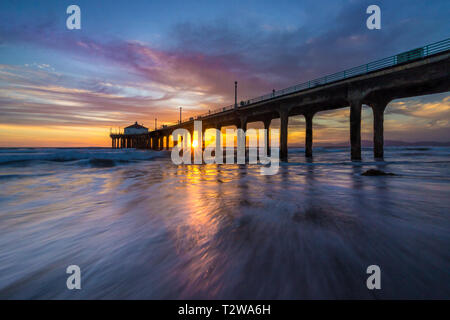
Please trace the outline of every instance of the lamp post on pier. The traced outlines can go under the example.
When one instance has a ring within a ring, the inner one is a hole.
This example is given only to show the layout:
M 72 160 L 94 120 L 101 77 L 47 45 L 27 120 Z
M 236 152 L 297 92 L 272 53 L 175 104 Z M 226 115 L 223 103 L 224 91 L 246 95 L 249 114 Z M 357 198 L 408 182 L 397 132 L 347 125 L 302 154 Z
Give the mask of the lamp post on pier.
M 237 86 L 238 82 L 236 80 L 235 82 L 235 108 L 237 108 Z

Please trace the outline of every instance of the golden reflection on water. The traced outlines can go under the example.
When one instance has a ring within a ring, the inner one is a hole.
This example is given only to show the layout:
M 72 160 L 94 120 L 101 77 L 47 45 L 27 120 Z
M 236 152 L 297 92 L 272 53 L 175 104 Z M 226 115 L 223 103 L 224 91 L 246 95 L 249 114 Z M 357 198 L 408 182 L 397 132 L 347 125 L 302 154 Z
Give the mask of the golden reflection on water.
M 423 259 L 416 274 L 409 274 L 410 283 L 421 292 L 429 287 L 413 281 L 431 270 L 438 276 L 430 288 L 443 296 L 441 284 L 448 274 L 448 263 L 444 262 L 448 241 L 447 168 L 437 177 L 418 178 L 414 175 L 401 175 L 406 169 L 399 165 L 389 168 L 400 175 L 392 177 L 364 177 L 360 175 L 365 168 L 359 165 L 320 165 L 315 157 L 316 165 L 290 163 L 281 165 L 278 175 L 261 176 L 257 165 L 175 165 L 168 159 L 157 159 L 146 162 L 129 162 L 110 168 L 93 168 L 77 165 L 51 164 L 49 173 L 35 175 L 41 167 L 31 169 L 22 179 L 10 178 L 2 180 L 0 196 L 2 211 L 0 222 L 0 296 L 30 298 L 37 292 L 46 292 L 49 298 L 66 298 L 60 288 L 59 277 L 64 276 L 66 262 L 81 264 L 88 274 L 96 276 L 87 279 L 92 287 L 82 290 L 83 298 L 284 298 L 347 297 L 335 291 L 345 285 L 360 286 L 360 281 L 340 277 L 348 271 L 362 272 L 361 261 L 369 256 L 392 268 L 421 258 L 416 252 L 430 252 L 429 259 Z M 24 173 L 27 167 L 5 168 L 3 174 Z M 35 278 L 36 271 L 51 278 Z M 21 291 L 24 282 L 33 292 Z M 336 163 L 335 155 L 330 155 L 327 162 Z M 440 168 L 426 164 L 427 170 Z M 335 278 L 331 270 L 340 270 Z M 408 248 L 404 243 L 415 245 Z
M 177 173 L 183 181 L 182 188 L 177 188 L 177 197 L 182 201 L 183 209 L 183 214 L 179 216 L 179 220 L 175 229 L 174 240 L 178 254 L 188 257 L 188 262 L 185 266 L 183 274 L 185 278 L 181 281 L 192 284 L 192 279 L 202 279 L 202 284 L 198 283 L 197 286 L 201 286 L 208 287 L 211 275 L 211 271 L 214 267 L 218 253 L 212 244 L 217 234 L 221 222 L 220 203 L 217 196 L 219 192 L 217 180 L 218 175 L 217 166 L 213 165 L 209 166 L 187 165 L 189 166 L 181 166 L 177 169 Z

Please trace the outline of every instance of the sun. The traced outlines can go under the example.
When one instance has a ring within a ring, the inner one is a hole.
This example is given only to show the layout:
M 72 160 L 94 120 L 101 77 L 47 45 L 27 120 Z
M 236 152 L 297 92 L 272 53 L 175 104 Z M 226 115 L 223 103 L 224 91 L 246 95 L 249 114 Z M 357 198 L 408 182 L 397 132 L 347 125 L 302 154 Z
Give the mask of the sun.
M 198 141 L 196 140 L 195 139 L 192 143 L 192 147 L 194 148 L 198 147 Z

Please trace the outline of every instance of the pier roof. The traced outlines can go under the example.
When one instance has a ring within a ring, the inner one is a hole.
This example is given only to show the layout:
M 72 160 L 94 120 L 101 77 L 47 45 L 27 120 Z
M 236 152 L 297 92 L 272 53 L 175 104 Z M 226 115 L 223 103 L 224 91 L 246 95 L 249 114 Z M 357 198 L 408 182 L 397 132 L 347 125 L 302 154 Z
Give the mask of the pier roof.
M 138 124 L 137 121 L 132 125 L 125 127 L 127 128 L 131 128 L 142 129 L 140 128 L 145 129 L 149 129 L 143 126 Z

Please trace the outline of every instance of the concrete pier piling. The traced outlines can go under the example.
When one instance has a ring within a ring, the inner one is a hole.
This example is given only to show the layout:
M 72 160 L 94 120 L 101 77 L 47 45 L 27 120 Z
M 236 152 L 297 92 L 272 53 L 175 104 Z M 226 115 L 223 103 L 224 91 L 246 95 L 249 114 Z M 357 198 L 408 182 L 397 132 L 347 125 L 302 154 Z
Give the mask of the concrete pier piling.
M 264 146 L 265 150 L 264 154 L 267 156 L 270 156 L 270 128 L 271 120 L 273 119 L 268 118 L 263 121 L 265 132 Z
M 373 143 L 374 145 L 373 150 L 375 159 L 384 159 L 384 112 L 386 107 L 388 103 L 385 99 L 380 101 L 374 102 L 370 104 L 373 114 Z
M 351 154 L 351 160 L 361 160 L 361 117 L 362 105 L 361 101 L 357 100 L 352 100 L 354 101 L 350 101 L 350 132 Z
M 312 157 L 312 153 L 313 135 L 313 126 L 312 122 L 314 113 L 306 113 L 304 114 L 305 120 L 305 156 L 308 157 Z
M 288 157 L 288 121 L 289 117 L 288 116 L 288 112 L 284 110 L 279 111 L 280 117 L 280 158 L 282 161 L 286 161 Z

